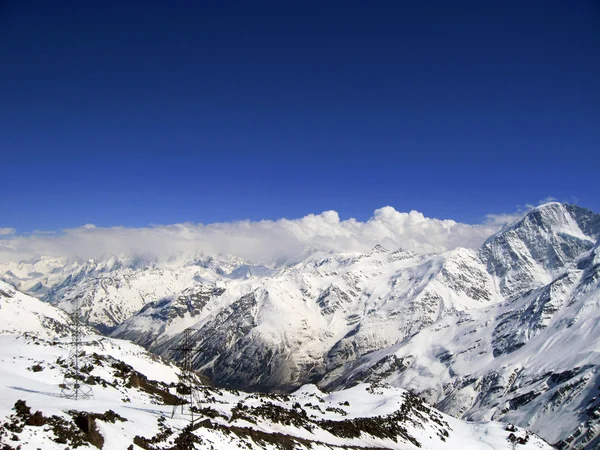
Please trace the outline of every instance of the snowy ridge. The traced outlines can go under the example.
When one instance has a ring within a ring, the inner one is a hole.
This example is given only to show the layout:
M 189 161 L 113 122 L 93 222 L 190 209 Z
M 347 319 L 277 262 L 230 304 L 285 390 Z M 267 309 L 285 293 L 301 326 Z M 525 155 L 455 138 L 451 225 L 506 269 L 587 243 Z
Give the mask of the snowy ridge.
M 64 336 L 68 335 L 70 329 L 71 321 L 70 317 L 63 311 L 37 299 L 33 298 L 18 291 L 6 283 L 0 281 L 0 334 L 15 333 L 23 333 L 25 332 L 49 339 L 58 336 Z

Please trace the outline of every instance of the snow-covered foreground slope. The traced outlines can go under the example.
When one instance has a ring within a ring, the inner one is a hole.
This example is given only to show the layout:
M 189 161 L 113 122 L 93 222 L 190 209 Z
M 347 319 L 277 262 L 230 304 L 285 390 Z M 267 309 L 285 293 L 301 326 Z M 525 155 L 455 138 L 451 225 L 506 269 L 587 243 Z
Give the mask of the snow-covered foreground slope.
M 348 390 L 326 394 L 310 384 L 292 394 L 283 396 L 254 394 L 203 387 L 198 388 L 199 409 L 194 427 L 189 428 L 188 415 L 177 410 L 173 418 L 171 404 L 179 398 L 177 392 L 179 370 L 131 343 L 98 336 L 87 336 L 84 345 L 83 367 L 93 388 L 94 399 L 77 401 L 60 398 L 59 394 L 68 350 L 64 344 L 46 341 L 32 336 L 1 335 L 0 340 L 0 443 L 3 449 L 63 449 L 76 447 L 114 449 L 175 449 L 300 448 L 323 449 L 347 448 L 434 449 L 521 449 L 550 449 L 549 445 L 525 430 L 494 422 L 467 423 L 438 412 L 402 389 L 362 384 Z

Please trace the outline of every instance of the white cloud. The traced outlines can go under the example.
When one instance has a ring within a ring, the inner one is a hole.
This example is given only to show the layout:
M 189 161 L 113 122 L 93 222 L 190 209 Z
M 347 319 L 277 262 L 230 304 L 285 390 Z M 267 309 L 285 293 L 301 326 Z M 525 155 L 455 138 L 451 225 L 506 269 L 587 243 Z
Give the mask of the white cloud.
M 367 251 L 378 243 L 393 250 L 400 247 L 422 253 L 433 252 L 442 252 L 458 247 L 477 247 L 490 235 L 497 231 L 501 225 L 522 215 L 489 215 L 483 224 L 473 225 L 425 217 L 422 213 L 415 211 L 403 214 L 388 206 L 377 210 L 369 220 L 361 222 L 354 219 L 340 220 L 338 213 L 332 210 L 292 220 L 288 219 L 218 223 L 208 225 L 187 223 L 139 228 L 113 227 L 98 227 L 88 224 L 78 228 L 67 229 L 56 235 L 36 234 L 25 236 L 11 236 L 0 241 L 0 260 L 22 260 L 41 255 L 87 258 L 99 258 L 109 255 L 135 255 L 162 260 L 181 254 L 233 255 L 246 259 L 265 262 L 293 258 L 309 250 L 338 251 Z
M 493 214 L 488 214 L 484 217 L 486 217 L 485 224 L 492 227 L 496 226 L 501 228 L 506 225 L 514 222 L 522 218 L 529 212 L 537 206 L 528 203 L 527 204 L 518 206 L 516 211 L 511 213 Z
M 12 235 L 16 233 L 16 229 L 12 228 L 0 228 L 0 235 Z
M 525 214 L 525 212 L 519 211 L 518 212 L 506 214 L 487 214 L 485 223 L 491 226 L 497 226 L 501 227 L 505 225 L 513 222 L 522 218 Z

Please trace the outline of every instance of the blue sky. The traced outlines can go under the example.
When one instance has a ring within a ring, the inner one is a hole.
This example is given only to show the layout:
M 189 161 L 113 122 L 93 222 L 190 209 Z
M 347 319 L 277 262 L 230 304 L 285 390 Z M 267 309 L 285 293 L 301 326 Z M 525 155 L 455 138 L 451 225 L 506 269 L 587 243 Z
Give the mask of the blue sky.
M 344 218 L 368 219 L 376 209 L 389 204 L 400 212 L 415 209 L 429 216 L 479 224 L 487 213 L 501 213 L 552 196 L 600 211 L 600 82 L 600 8 L 595 1 L 476 1 L 472 2 L 146 2 L 14 1 L 0 3 L 0 225 L 24 232 L 75 227 L 88 223 L 110 226 L 294 218 L 333 209 Z

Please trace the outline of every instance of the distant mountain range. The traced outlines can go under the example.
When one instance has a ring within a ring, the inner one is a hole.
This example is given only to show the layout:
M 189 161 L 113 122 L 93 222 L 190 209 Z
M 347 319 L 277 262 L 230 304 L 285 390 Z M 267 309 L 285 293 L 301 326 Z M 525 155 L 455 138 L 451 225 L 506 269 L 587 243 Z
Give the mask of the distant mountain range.
M 78 261 L 43 257 L 22 263 L 0 263 L 0 277 L 15 287 L 69 311 L 80 301 L 87 322 L 102 332 L 133 341 L 165 357 L 178 357 L 171 349 L 178 344 L 185 329 L 192 327 L 199 351 L 194 360 L 195 367 L 219 386 L 267 391 L 291 391 L 309 382 L 327 389 L 349 388 L 364 382 L 383 382 L 418 393 L 439 409 L 462 419 L 507 421 L 532 430 L 560 448 L 595 448 L 600 445 L 600 402 L 597 397 L 600 386 L 600 215 L 581 207 L 553 202 L 536 208 L 492 236 L 478 249 L 459 248 L 443 254 L 422 254 L 377 246 L 367 253 L 311 253 L 293 264 L 263 266 L 231 257 L 192 256 L 167 262 L 147 262 L 134 257 L 112 257 L 104 260 Z
M 484 447 L 500 450 L 512 445 L 524 450 L 549 450 L 550 446 L 528 430 L 496 422 L 468 423 L 441 413 L 405 390 L 385 385 L 363 383 L 346 390 L 328 393 L 308 384 L 290 395 L 255 394 L 206 386 L 193 376 L 186 377 L 194 385 L 195 421 L 191 427 L 188 406 L 179 406 L 189 398 L 189 381 L 183 382 L 178 368 L 130 342 L 94 334 L 84 329 L 79 356 L 80 367 L 86 383 L 92 388 L 93 399 L 77 400 L 60 397 L 60 385 L 69 365 L 71 319 L 59 309 L 15 290 L 0 281 L 0 447 L 4 450 L 64 449 L 77 448 L 170 450 L 177 449 L 293 449 L 329 450 L 354 448 L 447 450 Z

